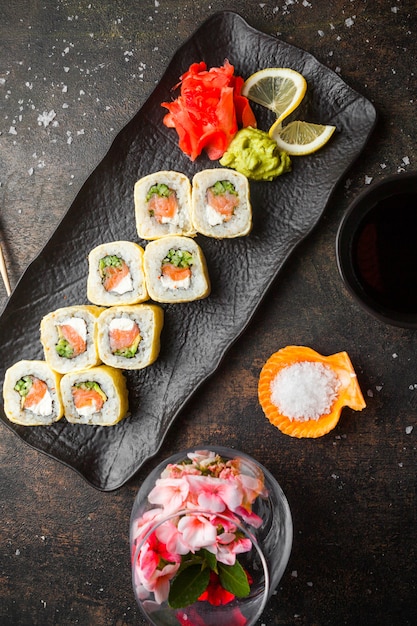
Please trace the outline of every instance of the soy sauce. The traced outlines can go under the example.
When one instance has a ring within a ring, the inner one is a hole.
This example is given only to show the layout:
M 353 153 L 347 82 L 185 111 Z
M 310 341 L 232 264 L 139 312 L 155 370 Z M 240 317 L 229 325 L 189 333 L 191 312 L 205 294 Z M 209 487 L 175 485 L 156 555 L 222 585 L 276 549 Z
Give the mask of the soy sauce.
M 357 279 L 367 296 L 372 298 L 378 305 L 390 310 L 405 314 L 417 314 L 417 193 L 399 193 L 383 199 L 372 207 L 359 226 L 353 246 L 354 257 L 353 262 Z

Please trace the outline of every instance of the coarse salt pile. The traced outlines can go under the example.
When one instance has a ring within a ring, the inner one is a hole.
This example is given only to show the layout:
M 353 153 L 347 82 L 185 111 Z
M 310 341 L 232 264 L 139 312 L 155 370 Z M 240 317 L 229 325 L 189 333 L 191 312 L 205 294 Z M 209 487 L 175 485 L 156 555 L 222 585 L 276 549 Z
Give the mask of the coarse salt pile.
M 341 383 L 337 376 L 331 368 L 319 362 L 304 361 L 295 363 L 283 368 L 271 382 L 271 400 L 283 415 L 292 420 L 300 421 L 317 420 L 323 415 L 329 414 Z

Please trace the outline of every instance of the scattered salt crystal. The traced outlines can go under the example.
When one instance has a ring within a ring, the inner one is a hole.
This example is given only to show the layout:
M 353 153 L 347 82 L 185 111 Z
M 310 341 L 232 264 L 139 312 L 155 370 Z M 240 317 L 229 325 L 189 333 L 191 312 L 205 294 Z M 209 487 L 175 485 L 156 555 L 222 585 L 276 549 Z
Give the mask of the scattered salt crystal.
M 15 127 L 13 126 L 12 125 L 9 129 L 9 134 L 16 135 L 17 135 L 17 131 Z
M 374 395 L 372 390 L 370 389 L 368 389 L 367 392 L 367 396 L 372 398 L 373 396 Z
M 398 466 L 401 468 L 403 467 L 403 463 L 401 462 L 397 464 L 399 465 Z
M 283 368 L 271 382 L 271 399 L 281 412 L 291 420 L 306 421 L 310 419 L 318 419 L 323 415 L 328 414 L 337 395 L 337 391 L 340 386 L 340 381 L 330 368 L 321 363 L 305 361 L 293 364 Z
M 15 554 L 17 556 L 19 556 L 21 554 L 19 549 L 16 549 Z
M 45 111 L 41 114 L 39 115 L 37 119 L 39 127 L 40 126 L 44 126 L 45 129 L 52 121 L 56 116 L 56 114 L 54 110 L 48 111 L 50 112 Z
M 381 385 L 377 385 L 376 388 L 376 389 L 378 392 L 382 390 L 382 386 Z
M 0 78 L 0 85 L 3 85 L 1 86 L 5 85 L 6 81 L 6 79 L 4 78 Z
M 397 6 L 393 6 L 392 8 L 391 6 L 391 12 L 396 13 L 398 12 L 398 8 Z
M 368 185 L 372 182 L 373 178 L 374 177 L 365 176 L 365 184 Z
M 337 475 L 338 474 L 332 473 L 331 477 L 336 480 L 337 479 L 340 477 Z
M 398 358 L 398 354 L 397 353 L 393 353 L 392 356 L 393 359 Z
M 28 169 L 28 173 L 31 177 L 32 176 L 34 172 L 34 168 L 32 167 Z
M 413 430 L 413 426 L 407 426 L 405 429 L 406 434 L 411 434 L 412 430 Z
M 355 20 L 356 16 L 351 16 L 353 17 L 350 17 L 345 20 L 345 24 L 348 28 L 352 27 L 354 23 L 354 18 Z
M 68 73 L 70 69 L 69 67 L 64 67 L 63 70 L 64 68 L 64 72 Z
M 320 37 L 324 37 L 324 33 L 325 35 L 324 31 L 320 30 L 318 30 L 318 34 Z
M 63 85 L 62 90 L 63 93 L 67 93 L 68 89 L 67 85 Z
M 409 165 L 410 164 L 410 160 L 408 156 L 404 156 L 406 157 L 403 157 L 402 161 L 405 165 Z
M 313 582 L 309 581 L 311 582 L 307 582 L 307 586 L 312 587 L 313 586 Z
M 291 576 L 296 578 L 298 575 L 298 574 L 297 570 L 293 570 L 291 573 Z
M 381 163 L 380 165 L 381 169 L 385 169 L 387 167 L 385 163 Z

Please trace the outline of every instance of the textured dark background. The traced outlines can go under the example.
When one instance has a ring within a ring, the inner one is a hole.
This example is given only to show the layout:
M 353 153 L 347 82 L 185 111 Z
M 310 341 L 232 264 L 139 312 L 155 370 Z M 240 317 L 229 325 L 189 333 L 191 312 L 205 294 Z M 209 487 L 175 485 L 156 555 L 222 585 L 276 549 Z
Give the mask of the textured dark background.
M 187 1 L 15 1 L 0 7 L 0 147 L 0 234 L 12 286 L 49 239 L 85 181 L 110 148 L 112 141 L 148 98 L 176 50 L 208 16 L 225 8 L 238 11 L 252 26 L 311 53 L 376 105 L 379 121 L 364 152 L 340 182 L 317 228 L 286 264 L 252 323 L 230 351 L 216 374 L 205 383 L 183 411 L 155 459 L 124 487 L 112 493 L 97 492 L 72 470 L 31 449 L 2 425 L 0 445 L 0 622 L 9 625 L 53 624 L 116 625 L 145 624 L 134 603 L 129 570 L 128 521 L 136 490 L 150 468 L 172 452 L 196 444 L 220 443 L 241 449 L 259 459 L 276 476 L 288 498 L 294 519 L 294 546 L 287 572 L 258 624 L 272 625 L 403 625 L 416 623 L 416 487 L 417 377 L 415 363 L 416 332 L 382 325 L 360 309 L 347 293 L 337 273 L 334 238 L 340 221 L 350 202 L 370 184 L 396 172 L 417 169 L 415 136 L 417 28 L 415 1 L 335 2 L 302 1 L 205 3 Z M 345 349 L 351 357 L 369 407 L 359 414 L 346 409 L 337 428 L 321 440 L 294 440 L 281 434 L 266 421 L 258 404 L 256 390 L 260 368 L 273 351 L 289 344 L 307 345 L 326 355 Z M 53 110 L 56 116 L 47 126 L 39 125 L 38 117 Z

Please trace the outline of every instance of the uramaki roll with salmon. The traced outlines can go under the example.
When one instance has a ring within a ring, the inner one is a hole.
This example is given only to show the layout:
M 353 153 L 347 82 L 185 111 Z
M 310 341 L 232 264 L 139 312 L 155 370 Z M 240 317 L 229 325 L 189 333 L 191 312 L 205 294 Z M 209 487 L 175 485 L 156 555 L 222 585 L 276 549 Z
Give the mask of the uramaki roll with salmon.
M 89 301 L 97 305 L 107 306 L 118 305 L 135 304 L 146 301 L 149 297 L 147 292 L 143 269 L 143 260 L 144 250 L 140 245 L 129 241 L 114 241 L 99 245 L 89 252 L 89 269 L 87 283 L 87 297 Z
M 60 391 L 60 385 L 61 375 L 53 371 L 45 361 L 39 360 L 21 360 L 6 370 L 3 387 L 4 409 L 7 417 L 10 421 L 20 425 L 29 426 L 49 425 L 61 419 L 63 415 L 63 408 Z
M 160 336 L 163 325 L 163 311 L 160 306 L 152 304 L 140 304 L 138 305 L 111 307 L 100 314 L 97 324 L 97 339 L 99 355 L 103 363 L 118 368 L 133 370 L 134 369 L 141 369 L 150 365 L 157 359 L 160 349 Z
M 48 314 L 41 320 L 40 329 L 40 338 L 44 351 L 45 360 L 53 370 L 62 374 L 72 371 L 82 370 L 99 364 L 100 360 L 96 343 L 96 322 L 99 315 L 105 308 L 92 305 L 77 305 L 58 309 Z
M 192 219 L 195 229 L 205 236 L 217 238 L 232 238 L 247 235 L 252 229 L 252 211 L 250 199 L 250 191 L 248 179 L 241 173 L 225 168 L 214 168 L 201 171 L 194 175 L 192 183 Z
M 134 192 L 135 214 L 137 231 L 140 238 L 147 240 L 152 240 L 169 235 L 175 235 L 194 236 L 195 232 L 191 219 L 191 183 L 187 176 L 179 172 L 173 171 L 161 171 L 147 175 L 135 183 Z
M 199 245 L 191 238 L 179 236 L 171 236 L 162 238 L 151 242 L 145 247 L 144 266 L 147 286 L 151 299 L 157 302 L 172 303 L 186 302 L 204 298 L 210 294 L 210 284 L 205 257 Z
M 121 371 L 106 365 L 102 365 L 78 372 L 71 372 L 62 377 L 60 386 L 65 416 L 68 422 L 72 423 L 107 426 L 112 426 L 124 418 L 128 410 L 128 392 L 125 378 Z

